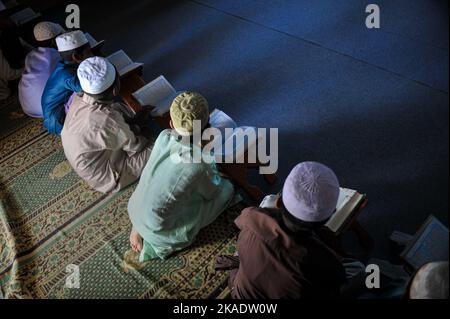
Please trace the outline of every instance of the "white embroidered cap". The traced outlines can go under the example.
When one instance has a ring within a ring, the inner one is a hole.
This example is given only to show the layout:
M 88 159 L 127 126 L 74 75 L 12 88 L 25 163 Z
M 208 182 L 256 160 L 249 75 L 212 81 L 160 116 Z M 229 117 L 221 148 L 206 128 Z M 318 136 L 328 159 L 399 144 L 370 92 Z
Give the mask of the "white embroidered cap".
M 282 200 L 285 207 L 290 214 L 299 219 L 306 222 L 321 222 L 329 218 L 333 213 L 336 207 L 340 191 L 338 179 L 332 170 L 325 165 L 315 162 L 305 162 L 299 164 L 291 171 L 284 184 L 282 195 Z
M 409 295 L 410 299 L 449 299 L 449 261 L 443 262 L 435 262 L 429 263 L 421 267 L 411 281 Z
M 50 22 L 40 22 L 35 26 L 33 31 L 34 33 L 35 39 L 38 41 L 44 41 L 52 39 L 65 32 L 65 30 L 58 24 Z
M 88 43 L 88 39 L 87 38 L 83 32 L 79 30 L 75 31 L 69 32 L 59 35 L 56 39 L 57 47 L 58 47 L 58 51 L 61 52 L 73 50 L 78 48 Z
M 115 80 L 116 76 L 116 71 L 114 67 L 107 59 L 100 57 L 92 57 L 83 61 L 79 66 L 77 72 L 78 77 L 83 91 L 89 94 L 98 94 L 102 93 L 112 86 Z

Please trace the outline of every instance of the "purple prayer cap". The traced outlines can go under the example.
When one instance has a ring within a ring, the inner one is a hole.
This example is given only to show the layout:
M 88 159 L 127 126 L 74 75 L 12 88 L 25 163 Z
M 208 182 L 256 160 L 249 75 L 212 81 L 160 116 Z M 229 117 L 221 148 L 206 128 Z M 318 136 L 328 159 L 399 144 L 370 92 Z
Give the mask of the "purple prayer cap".
M 307 222 L 320 222 L 329 218 L 333 213 L 336 207 L 340 191 L 338 179 L 332 170 L 326 166 L 316 162 L 305 162 L 299 164 L 291 171 L 284 184 L 282 195 L 283 204 L 289 213 L 300 220 Z

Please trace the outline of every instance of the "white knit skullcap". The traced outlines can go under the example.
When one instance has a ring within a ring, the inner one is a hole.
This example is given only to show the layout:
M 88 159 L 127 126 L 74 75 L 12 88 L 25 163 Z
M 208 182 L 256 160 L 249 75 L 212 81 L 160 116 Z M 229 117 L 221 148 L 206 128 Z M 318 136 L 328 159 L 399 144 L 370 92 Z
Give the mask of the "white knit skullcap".
M 39 41 L 44 41 L 52 39 L 65 32 L 65 30 L 58 24 L 50 22 L 39 22 L 34 28 L 34 35 L 36 40 Z
M 59 52 L 62 52 L 76 49 L 88 43 L 88 39 L 87 38 L 83 32 L 79 30 L 76 30 L 78 31 L 69 32 L 59 35 L 56 39 L 57 46 Z
M 420 268 L 416 275 L 414 277 L 412 281 L 409 294 L 410 299 L 448 299 L 449 295 L 449 264 L 447 260 L 446 262 L 437 262 L 429 263 Z
M 336 207 L 340 191 L 338 179 L 331 169 L 324 165 L 316 162 L 305 162 L 299 164 L 291 171 L 284 184 L 282 195 L 282 200 L 285 207 L 290 214 L 299 219 L 306 222 L 322 222 L 329 218 L 333 213 Z
M 116 71 L 114 67 L 107 59 L 100 57 L 92 57 L 83 61 L 79 66 L 77 72 L 78 77 L 83 91 L 89 94 L 98 94 L 102 93 L 112 86 L 115 81 L 116 75 Z

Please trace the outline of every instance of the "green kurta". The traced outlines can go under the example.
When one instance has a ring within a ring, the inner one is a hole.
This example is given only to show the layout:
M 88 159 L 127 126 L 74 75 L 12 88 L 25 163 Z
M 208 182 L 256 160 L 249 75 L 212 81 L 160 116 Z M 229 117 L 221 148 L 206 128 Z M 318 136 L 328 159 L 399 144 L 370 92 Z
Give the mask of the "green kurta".
M 209 164 L 204 162 L 198 163 L 175 163 L 170 156 L 175 152 L 181 156 L 185 156 L 192 150 L 192 146 L 183 145 L 169 130 L 165 130 L 159 136 L 155 143 L 149 160 L 145 167 L 139 183 L 128 203 L 128 211 L 133 226 L 144 239 L 143 249 L 140 256 L 140 262 L 157 257 L 165 258 L 172 253 L 188 246 L 193 242 L 200 229 L 210 224 L 233 202 L 234 192 L 232 184 L 219 176 L 215 163 Z

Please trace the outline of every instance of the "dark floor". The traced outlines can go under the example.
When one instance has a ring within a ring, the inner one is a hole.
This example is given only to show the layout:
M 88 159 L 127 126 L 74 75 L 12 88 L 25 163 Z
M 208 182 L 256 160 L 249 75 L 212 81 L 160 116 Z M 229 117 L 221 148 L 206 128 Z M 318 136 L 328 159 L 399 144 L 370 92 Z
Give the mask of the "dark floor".
M 250 1 L 236 0 L 159 1 L 162 5 L 143 1 L 91 1 L 81 4 L 81 28 L 98 38 L 107 40 L 106 52 L 124 49 L 134 60 L 145 63 L 145 78 L 149 80 L 163 73 L 178 89 L 197 90 L 206 96 L 213 107 L 219 107 L 231 115 L 239 124 L 280 128 L 280 168 L 278 174 L 283 180 L 295 164 L 308 159 L 323 162 L 335 170 L 342 185 L 367 193 L 370 203 L 360 220 L 377 241 L 375 256 L 384 257 L 388 252 L 388 238 L 394 229 L 414 233 L 429 214 L 434 214 L 448 226 L 449 101 L 448 90 L 448 2 L 444 0 L 377 0 L 381 10 L 381 30 L 370 30 L 365 27 L 365 6 L 371 2 L 358 0 L 282 1 L 266 0 Z M 63 22 L 65 15 L 63 6 L 47 13 Z M 276 191 L 282 184 L 269 189 L 262 183 L 267 191 Z

